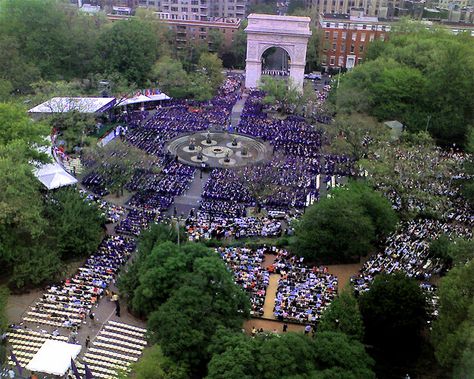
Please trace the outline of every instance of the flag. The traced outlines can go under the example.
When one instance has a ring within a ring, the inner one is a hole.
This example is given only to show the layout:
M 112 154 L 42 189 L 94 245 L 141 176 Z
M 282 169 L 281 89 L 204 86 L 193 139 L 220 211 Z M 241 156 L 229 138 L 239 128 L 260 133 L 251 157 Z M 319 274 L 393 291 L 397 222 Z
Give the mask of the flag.
M 71 357 L 71 369 L 73 373 L 76 378 L 77 379 L 81 379 L 80 375 L 75 364 L 73 359 Z
M 19 362 L 16 357 L 12 350 L 11 349 L 10 354 L 12 360 L 15 364 L 18 370 L 18 374 L 19 373 L 21 377 L 22 375 L 22 369 Z
M 86 362 L 84 365 L 85 370 L 85 374 L 84 379 L 93 379 L 93 375 L 88 366 Z

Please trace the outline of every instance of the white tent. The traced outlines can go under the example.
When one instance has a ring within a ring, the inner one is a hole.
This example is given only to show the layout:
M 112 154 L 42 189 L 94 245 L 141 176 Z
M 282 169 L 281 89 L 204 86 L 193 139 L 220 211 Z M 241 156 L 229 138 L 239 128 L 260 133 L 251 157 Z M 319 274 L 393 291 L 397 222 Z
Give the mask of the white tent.
M 163 93 L 159 93 L 161 94 L 147 95 L 143 95 L 141 94 L 137 96 L 123 100 L 123 101 L 115 105 L 117 106 L 123 106 L 148 102 L 155 101 L 169 100 L 170 98 L 169 96 Z
M 35 175 L 39 181 L 49 189 L 53 189 L 65 186 L 76 184 L 77 180 L 63 169 L 60 164 L 56 163 L 43 165 L 35 170 Z
M 64 113 L 73 111 L 77 111 L 81 113 L 98 113 L 106 111 L 115 105 L 116 101 L 114 97 L 107 98 L 99 97 L 55 97 L 29 110 L 28 113 L 39 113 L 43 114 L 60 113 Z
M 75 359 L 81 351 L 81 345 L 71 344 L 62 341 L 52 340 L 46 340 L 39 350 L 33 357 L 26 367 L 26 369 L 30 371 L 44 373 L 61 376 L 65 375 L 71 364 L 71 359 Z

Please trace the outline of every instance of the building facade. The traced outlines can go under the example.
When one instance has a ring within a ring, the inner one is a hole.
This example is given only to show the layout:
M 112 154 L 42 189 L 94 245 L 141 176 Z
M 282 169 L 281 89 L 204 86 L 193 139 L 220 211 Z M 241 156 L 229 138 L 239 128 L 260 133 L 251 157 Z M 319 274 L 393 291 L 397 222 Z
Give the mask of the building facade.
M 368 44 L 376 39 L 381 40 L 385 40 L 390 29 L 390 24 L 383 22 L 379 22 L 378 17 L 369 17 L 361 15 L 357 16 L 351 16 L 344 14 L 326 14 L 320 16 L 318 26 L 321 32 L 320 54 L 322 66 L 327 69 L 350 69 L 363 61 L 367 50 Z
M 163 19 L 179 20 L 205 21 L 217 18 L 222 18 L 241 19 L 245 18 L 247 6 L 247 0 L 138 0 L 138 6 L 151 9 L 163 15 L 159 17 Z
M 209 34 L 212 30 L 217 30 L 221 32 L 224 38 L 224 45 L 228 48 L 231 46 L 234 40 L 234 36 L 240 26 L 240 20 L 236 19 L 233 20 L 229 19 L 218 19 L 207 21 L 184 20 L 174 19 L 163 19 L 163 21 L 174 33 L 176 40 L 176 44 L 177 48 L 183 47 L 190 43 L 197 41 L 201 41 L 206 43 L 210 42 L 208 38 Z

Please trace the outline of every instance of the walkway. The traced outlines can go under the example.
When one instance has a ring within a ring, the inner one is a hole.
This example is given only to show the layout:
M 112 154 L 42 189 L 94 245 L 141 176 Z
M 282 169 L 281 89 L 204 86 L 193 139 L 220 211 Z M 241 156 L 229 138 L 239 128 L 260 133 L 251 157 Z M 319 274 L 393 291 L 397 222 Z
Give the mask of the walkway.
M 169 215 L 173 215 L 174 211 L 174 207 L 176 207 L 177 214 L 187 216 L 192 208 L 193 208 L 197 211 L 201 197 L 204 185 L 209 177 L 209 173 L 205 172 L 202 172 L 202 179 L 198 168 L 197 170 L 194 178 L 191 183 L 190 187 L 183 195 L 175 197 L 173 207 L 172 205 L 168 211 Z
M 273 310 L 274 308 L 276 295 L 278 287 L 278 281 L 280 278 L 280 274 L 271 274 L 269 278 L 269 284 L 266 291 L 264 306 L 264 311 L 263 318 L 268 319 L 274 319 Z
M 232 110 L 231 117 L 231 124 L 234 128 L 234 129 L 239 125 L 240 121 L 241 114 L 246 100 L 248 96 L 247 94 L 243 94 L 242 98 L 241 99 L 237 101 Z

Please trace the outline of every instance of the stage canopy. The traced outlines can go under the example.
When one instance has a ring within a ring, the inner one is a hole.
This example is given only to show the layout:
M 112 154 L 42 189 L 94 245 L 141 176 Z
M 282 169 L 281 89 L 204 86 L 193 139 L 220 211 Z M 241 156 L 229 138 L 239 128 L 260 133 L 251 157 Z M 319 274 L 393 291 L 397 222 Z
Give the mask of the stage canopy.
M 170 97 L 163 93 L 159 93 L 161 94 L 145 95 L 141 94 L 137 96 L 123 100 L 123 101 L 118 103 L 117 106 L 123 106 L 148 102 L 157 101 L 168 100 L 171 98 Z
M 70 367 L 71 363 L 71 359 L 75 359 L 81 351 L 81 345 L 71 344 L 62 341 L 52 340 L 46 340 L 39 350 L 33 357 L 26 367 L 27 370 L 53 375 L 64 376 Z
M 102 98 L 104 97 L 55 97 L 29 110 L 29 113 L 43 114 L 64 113 L 72 111 L 76 111 L 80 113 L 99 113 L 107 111 L 115 105 L 116 101 L 115 97 Z
M 71 175 L 64 170 L 60 164 L 56 163 L 43 165 L 35 170 L 35 175 L 42 184 L 49 189 L 53 189 L 65 186 L 76 184 L 77 180 Z

